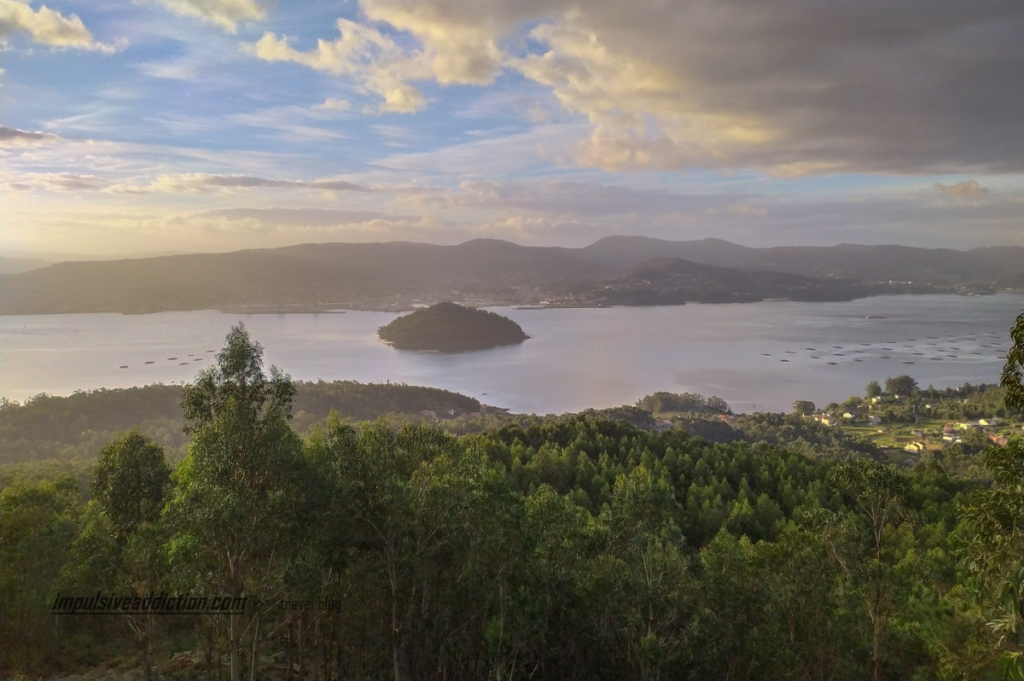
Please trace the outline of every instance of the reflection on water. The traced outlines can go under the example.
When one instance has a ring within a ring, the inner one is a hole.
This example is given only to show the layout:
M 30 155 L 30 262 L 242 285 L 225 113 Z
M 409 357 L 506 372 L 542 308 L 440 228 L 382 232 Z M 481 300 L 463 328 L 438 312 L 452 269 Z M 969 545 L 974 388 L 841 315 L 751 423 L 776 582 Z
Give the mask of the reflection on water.
M 19 400 L 38 393 L 68 394 L 76 390 L 189 381 L 201 367 L 208 366 L 231 325 L 242 320 L 266 349 L 266 358 L 299 379 L 386 381 L 443 387 L 519 412 L 555 413 L 630 403 L 655 390 L 699 392 L 724 398 L 738 411 L 788 410 L 794 399 L 811 399 L 820 405 L 862 393 L 867 382 L 905 373 L 935 387 L 997 381 L 1008 344 L 1007 330 L 1024 305 L 1024 296 L 1004 294 L 984 297 L 934 296 L 888 296 L 841 303 L 802 303 L 775 301 L 754 304 L 594 309 L 530 310 L 494 309 L 518 322 L 532 338 L 523 344 L 459 355 L 403 352 L 378 342 L 375 329 L 397 316 L 389 313 L 350 312 L 345 314 L 240 316 L 213 312 L 168 313 L 136 316 L 109 314 L 0 317 L 0 395 Z

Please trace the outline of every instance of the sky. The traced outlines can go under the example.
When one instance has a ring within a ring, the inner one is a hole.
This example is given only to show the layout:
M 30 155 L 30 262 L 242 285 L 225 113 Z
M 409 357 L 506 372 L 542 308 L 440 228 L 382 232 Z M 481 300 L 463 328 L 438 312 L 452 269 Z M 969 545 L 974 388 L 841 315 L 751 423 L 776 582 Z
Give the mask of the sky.
M 803 0 L 361 0 L 274 3 L 257 0 L 0 0 L 0 255 L 58 258 L 122 257 L 259 248 L 311 242 L 407 240 L 442 244 L 491 237 L 528 245 L 582 246 L 614 233 L 682 240 L 715 237 L 753 246 L 882 243 L 958 248 L 1024 244 L 1024 4 L 1018 0 L 922 0 L 837 2 Z

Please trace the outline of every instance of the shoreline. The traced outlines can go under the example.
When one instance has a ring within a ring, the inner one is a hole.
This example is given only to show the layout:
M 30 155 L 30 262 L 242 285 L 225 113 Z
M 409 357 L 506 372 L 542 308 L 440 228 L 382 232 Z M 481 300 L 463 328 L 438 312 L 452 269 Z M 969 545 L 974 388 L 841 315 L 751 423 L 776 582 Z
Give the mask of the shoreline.
M 138 311 L 103 310 L 83 311 L 0 313 L 0 317 L 25 317 L 71 315 L 113 314 L 128 316 L 138 316 L 169 313 L 218 312 L 225 314 L 255 315 L 324 314 L 345 314 L 349 312 L 366 312 L 400 314 L 414 311 L 423 307 L 423 303 L 398 303 L 386 305 L 347 306 L 343 308 L 335 305 L 321 307 L 315 306 L 296 306 L 280 307 L 268 305 L 185 308 Z M 795 300 L 791 298 L 767 298 L 758 300 L 709 302 L 691 301 L 677 303 L 631 304 L 582 303 L 543 305 L 510 301 L 488 300 L 478 304 L 464 301 L 455 301 L 467 307 L 490 308 L 507 308 L 526 311 L 566 309 L 596 309 L 662 307 L 682 307 L 686 305 L 743 305 L 773 302 L 790 302 L 816 304 L 821 303 L 837 303 L 898 296 L 925 296 L 988 297 L 999 295 L 1011 295 L 1024 296 L 1024 290 L 1000 290 L 978 294 L 968 294 L 957 292 L 888 292 L 840 300 Z

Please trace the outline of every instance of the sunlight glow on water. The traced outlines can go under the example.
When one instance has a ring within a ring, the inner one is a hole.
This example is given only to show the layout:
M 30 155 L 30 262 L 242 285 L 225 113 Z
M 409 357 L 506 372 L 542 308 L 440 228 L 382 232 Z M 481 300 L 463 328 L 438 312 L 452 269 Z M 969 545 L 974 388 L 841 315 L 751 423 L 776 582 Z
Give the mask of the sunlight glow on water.
M 938 387 L 997 381 L 1008 345 L 1007 331 L 1024 306 L 1023 295 L 1004 294 L 981 297 L 937 296 L 887 296 L 840 303 L 803 303 L 775 301 L 754 304 L 595 309 L 527 310 L 493 308 L 518 322 L 532 338 L 520 345 L 455 355 L 398 351 L 378 341 L 375 330 L 398 315 L 366 312 L 311 315 L 233 315 L 210 311 L 140 315 L 101 314 L 0 317 L 0 395 L 19 401 L 41 392 L 62 395 L 78 390 L 188 381 L 211 361 L 231 325 L 241 320 L 266 349 L 266 359 L 301 380 L 392 381 L 450 389 L 517 412 L 555 413 L 628 404 L 653 391 L 694 392 L 725 398 L 736 411 L 767 410 L 788 411 L 794 399 L 810 399 L 820 405 L 862 393 L 866 382 L 906 373 Z

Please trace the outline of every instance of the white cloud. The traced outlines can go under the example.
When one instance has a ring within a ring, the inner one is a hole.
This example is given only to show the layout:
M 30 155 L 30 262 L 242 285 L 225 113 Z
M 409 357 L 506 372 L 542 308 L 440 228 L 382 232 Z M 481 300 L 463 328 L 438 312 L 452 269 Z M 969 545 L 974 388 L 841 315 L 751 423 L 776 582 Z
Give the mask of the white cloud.
M 385 22 L 398 30 L 410 32 L 424 45 L 434 78 L 441 84 L 488 84 L 493 81 L 501 65 L 502 55 L 497 43 L 501 33 L 510 28 L 509 22 L 503 21 L 500 3 L 480 2 L 469 4 L 420 2 L 416 0 L 363 0 L 362 7 L 367 16 L 374 21 Z
M 351 103 L 345 99 L 328 98 L 323 102 L 313 106 L 313 110 L 342 112 L 347 111 L 351 108 Z
M 267 31 L 257 43 L 242 45 L 244 51 L 265 61 L 297 63 L 316 70 L 332 74 L 354 76 L 364 91 L 378 95 L 383 100 L 377 109 L 378 112 L 412 113 L 424 109 L 426 102 L 422 93 L 407 81 L 422 80 L 430 75 L 422 53 L 406 53 L 390 38 L 374 28 L 344 19 L 337 19 L 339 37 L 332 41 L 320 39 L 315 49 L 300 51 L 292 47 L 288 36 L 279 37 Z
M 77 15 L 66 16 L 43 5 L 37 10 L 33 10 L 28 3 L 20 0 L 0 0 L 0 43 L 6 43 L 13 33 L 22 33 L 34 42 L 59 48 L 69 48 L 99 51 L 108 54 L 115 53 L 120 46 L 96 41 Z
M 161 4 L 176 14 L 184 16 L 194 17 L 216 25 L 232 34 L 236 32 L 238 23 L 253 22 L 263 19 L 266 15 L 266 9 L 256 0 L 156 0 Z

